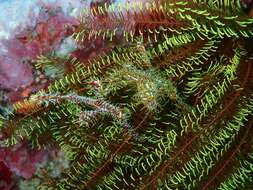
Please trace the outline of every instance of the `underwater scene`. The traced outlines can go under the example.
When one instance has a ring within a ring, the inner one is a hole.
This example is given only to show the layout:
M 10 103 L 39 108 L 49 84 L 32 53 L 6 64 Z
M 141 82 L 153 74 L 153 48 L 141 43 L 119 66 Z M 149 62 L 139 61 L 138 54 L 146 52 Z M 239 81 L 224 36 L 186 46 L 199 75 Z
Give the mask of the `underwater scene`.
M 253 0 L 0 0 L 0 190 L 253 190 Z

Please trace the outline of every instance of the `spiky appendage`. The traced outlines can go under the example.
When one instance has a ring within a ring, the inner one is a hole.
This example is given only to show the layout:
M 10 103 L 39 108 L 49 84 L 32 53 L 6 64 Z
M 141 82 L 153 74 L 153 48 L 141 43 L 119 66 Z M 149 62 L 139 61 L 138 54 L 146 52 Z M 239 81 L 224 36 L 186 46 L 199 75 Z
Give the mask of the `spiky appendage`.
M 128 4 L 115 7 L 106 4 L 92 9 L 84 14 L 84 22 L 80 24 L 74 36 L 81 48 L 86 40 L 101 40 L 110 46 L 109 50 L 88 60 L 66 60 L 73 64 L 73 71 L 49 86 L 46 92 L 40 92 L 29 99 L 15 105 L 16 114 L 10 115 L 8 119 L 3 118 L 1 123 L 6 133 L 5 145 L 15 144 L 19 139 L 28 138 L 36 148 L 40 148 L 50 143 L 58 145 L 65 153 L 70 162 L 70 168 L 63 174 L 61 179 L 55 180 L 45 178 L 45 182 L 38 189 L 204 189 L 252 189 L 253 157 L 253 130 L 252 126 L 253 100 L 252 78 L 253 74 L 253 61 L 251 49 L 246 43 L 253 38 L 253 19 L 245 13 L 239 0 L 223 1 L 197 0 L 183 1 L 163 0 L 152 4 Z M 106 113 L 101 115 L 99 109 Z

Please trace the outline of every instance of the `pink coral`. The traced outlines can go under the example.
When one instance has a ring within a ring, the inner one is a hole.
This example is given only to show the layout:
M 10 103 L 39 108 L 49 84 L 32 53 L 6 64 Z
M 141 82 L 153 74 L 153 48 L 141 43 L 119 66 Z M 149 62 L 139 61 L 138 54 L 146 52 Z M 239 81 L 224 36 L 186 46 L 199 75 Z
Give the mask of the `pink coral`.
M 46 150 L 34 150 L 30 149 L 27 143 L 28 142 L 24 142 L 20 144 L 18 144 L 10 148 L 1 148 L 0 151 L 0 162 L 4 163 L 5 166 L 12 172 L 18 176 L 20 176 L 27 179 L 33 176 L 36 170 L 36 165 L 46 160 L 47 152 Z
M 13 176 L 12 173 L 8 167 L 6 166 L 4 162 L 0 161 L 0 190 L 10 190 L 13 185 L 12 183 L 13 179 L 12 180 Z
M 16 35 L 10 39 L 1 41 L 2 45 L 6 51 L 6 55 L 0 55 L 0 89 L 5 89 L 9 91 L 9 101 L 15 101 L 23 97 L 20 94 L 20 89 L 30 88 L 33 83 L 33 74 L 31 65 L 32 61 L 36 59 L 37 56 L 43 53 L 48 53 L 57 50 L 60 46 L 62 40 L 73 33 L 72 27 L 78 24 L 77 19 L 66 15 L 59 10 L 57 11 L 54 6 L 53 8 L 47 7 L 41 11 L 36 19 L 35 26 L 26 28 L 25 30 L 19 31 L 19 29 L 15 30 Z M 37 85 L 38 89 L 42 86 L 38 86 Z M 33 87 L 34 90 L 34 84 Z
M 11 90 L 15 90 L 21 87 L 23 87 L 27 86 L 31 84 L 33 80 L 31 69 L 28 65 L 20 63 L 20 60 L 16 59 L 18 58 L 13 56 L 6 57 L 8 56 L 4 56 L 0 57 L 0 86 L 5 89 Z

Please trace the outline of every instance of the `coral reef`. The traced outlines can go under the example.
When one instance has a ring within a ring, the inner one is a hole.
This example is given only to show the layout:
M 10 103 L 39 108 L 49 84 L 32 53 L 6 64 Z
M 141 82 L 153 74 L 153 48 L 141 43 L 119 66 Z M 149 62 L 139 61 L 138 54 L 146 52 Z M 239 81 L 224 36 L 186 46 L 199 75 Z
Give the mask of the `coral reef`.
M 2 64 L 3 71 L 0 75 L 0 83 L 3 89 L 8 90 L 6 97 L 10 100 L 2 110 L 0 117 L 1 136 L 0 143 L 3 150 L 13 150 L 14 154 L 6 153 L 5 159 L 0 157 L 0 170 L 4 172 L 1 184 L 24 189 L 61 189 L 127 189 L 165 189 L 174 190 L 213 189 L 224 190 L 253 188 L 253 47 L 252 43 L 253 33 L 252 1 L 234 0 L 219 1 L 203 0 L 167 0 L 123 2 L 122 1 L 91 1 L 82 12 L 80 20 L 65 18 L 61 11 L 49 9 L 39 17 L 47 20 L 35 26 L 29 37 L 26 32 L 16 40 L 17 45 L 12 48 L 13 55 L 18 54 L 29 57 L 27 63 L 11 62 L 21 69 L 11 73 L 5 74 L 8 68 Z M 26 165 L 24 160 L 19 158 L 19 154 L 26 154 L 25 159 L 37 166 L 22 170 Z M 39 43 L 38 49 L 32 48 L 36 53 L 28 51 L 30 43 Z M 16 74 L 24 77 L 20 81 L 15 78 Z M 9 78 L 7 86 L 3 81 Z M 11 91 L 16 98 L 10 98 Z M 29 147 L 22 144 L 28 143 Z

